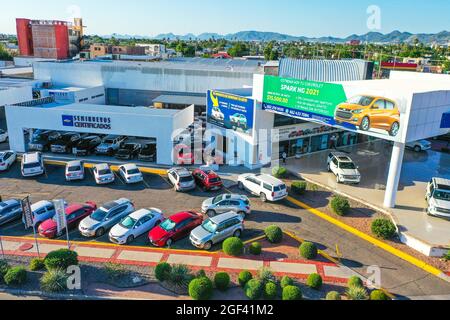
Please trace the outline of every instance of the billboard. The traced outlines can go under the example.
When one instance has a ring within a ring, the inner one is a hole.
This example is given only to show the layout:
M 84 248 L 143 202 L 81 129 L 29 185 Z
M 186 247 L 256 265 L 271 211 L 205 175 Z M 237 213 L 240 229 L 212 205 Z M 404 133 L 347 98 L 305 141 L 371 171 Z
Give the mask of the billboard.
M 337 84 L 269 76 L 265 76 L 264 81 L 263 104 L 263 110 L 270 111 L 327 125 L 394 141 L 405 141 L 402 131 L 405 126 L 407 104 L 404 97 L 396 96 L 394 92 L 375 90 L 366 93 L 366 88 L 358 83 Z
M 244 97 L 217 91 L 209 90 L 207 94 L 207 122 L 221 128 L 234 130 L 252 136 L 254 117 L 254 100 Z

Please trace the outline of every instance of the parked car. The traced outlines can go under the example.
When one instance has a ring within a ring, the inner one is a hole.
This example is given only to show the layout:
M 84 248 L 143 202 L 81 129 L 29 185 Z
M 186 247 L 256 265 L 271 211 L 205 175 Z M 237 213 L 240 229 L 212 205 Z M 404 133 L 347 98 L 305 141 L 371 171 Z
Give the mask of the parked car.
M 427 187 L 426 199 L 428 203 L 427 211 L 428 215 L 439 217 L 447 219 L 450 219 L 450 180 L 446 179 L 438 178 L 432 178 L 428 184 Z
M 205 220 L 202 224 L 193 230 L 190 235 L 190 240 L 192 245 L 200 249 L 209 250 L 211 249 L 213 245 L 220 243 L 226 239 L 232 237 L 240 237 L 244 230 L 244 221 L 242 216 L 237 214 L 234 212 L 228 212 Z
M 224 121 L 225 117 L 223 113 L 221 112 L 220 108 L 216 107 L 215 106 L 212 110 L 211 117 L 219 121 Z
M 243 174 L 238 177 L 238 185 L 239 189 L 244 190 L 244 189 L 255 195 L 259 196 L 263 202 L 270 201 L 275 202 L 284 199 L 288 196 L 287 188 L 285 184 L 280 180 L 272 176 L 265 174 Z
M 75 133 L 71 132 L 73 133 L 65 133 L 63 134 L 56 140 L 51 144 L 50 148 L 52 153 L 68 153 L 72 152 L 73 147 L 75 147 L 81 139 L 82 137 L 79 133 Z
M 99 237 L 103 236 L 106 232 L 120 221 L 126 216 L 135 210 L 134 205 L 130 200 L 123 198 L 118 200 L 107 203 L 102 206 L 96 210 L 89 216 L 83 219 L 79 225 L 79 230 L 82 235 L 86 237 Z
M 132 243 L 135 239 L 144 234 L 147 233 L 156 226 L 160 224 L 164 219 L 163 213 L 160 209 L 153 208 L 149 209 L 142 209 L 134 212 L 122 219 L 123 220 L 112 228 L 109 234 L 109 238 L 111 242 L 122 245 Z
M 343 153 L 336 152 L 330 153 L 327 159 L 328 171 L 333 173 L 336 177 L 337 183 L 350 183 L 359 184 L 361 180 L 361 175 L 357 167 L 349 156 Z
M 214 191 L 219 190 L 223 187 L 223 183 L 219 175 L 210 169 L 203 168 L 199 168 L 199 169 L 194 170 L 193 174 L 192 174 L 195 180 L 195 181 L 199 187 L 206 191 Z
M 251 213 L 250 201 L 247 196 L 236 194 L 224 194 L 205 200 L 202 204 L 202 213 L 206 214 L 207 216 L 211 217 L 228 212 L 234 212 L 244 217 Z
M 76 160 L 75 161 L 71 161 L 66 164 L 65 171 L 65 175 L 66 181 L 83 180 L 85 177 L 85 171 L 84 166 L 82 161 Z
M 52 143 L 57 140 L 61 137 L 61 133 L 54 131 L 38 131 L 34 133 L 28 146 L 29 151 L 49 151 Z
M 42 154 L 38 152 L 34 152 L 36 153 L 27 153 L 22 155 L 21 170 L 22 176 L 27 177 L 39 176 L 45 173 L 44 161 L 43 160 Z
M 119 136 L 109 135 L 103 139 L 101 143 L 96 149 L 96 153 L 99 155 L 107 155 L 112 156 L 114 155 L 116 151 L 118 151 L 120 147 L 127 139 L 125 136 Z
M 17 156 L 16 152 L 15 152 L 11 150 L 7 151 L 4 151 L 0 152 L 0 171 L 5 171 L 9 169 L 15 162 L 17 158 Z
M 75 156 L 84 156 L 95 153 L 96 149 L 101 143 L 102 139 L 98 136 L 86 136 L 88 137 L 84 137 L 73 147 L 72 151 Z
M 181 168 L 177 167 L 169 170 L 168 171 L 168 178 L 170 182 L 174 187 L 175 191 L 188 191 L 192 190 L 196 188 L 195 180 L 190 171 L 185 168 Z
M 0 226 L 13 221 L 18 220 L 22 217 L 22 210 L 21 201 L 14 199 L 10 199 L 12 200 L 6 200 L 2 202 L 0 202 Z
M 145 144 L 141 149 L 138 155 L 138 160 L 142 161 L 155 162 L 156 162 L 156 144 Z
M 96 183 L 100 185 L 112 183 L 115 181 L 115 176 L 113 172 L 108 164 L 98 164 L 93 167 L 93 172 Z
M 152 229 L 149 233 L 148 237 L 151 244 L 158 247 L 162 247 L 166 246 L 170 247 L 174 242 L 183 238 L 189 235 L 191 231 L 201 224 L 203 220 L 202 215 L 194 212 L 181 212 L 171 216 L 165 220 L 159 225 Z
M 33 217 L 33 224 L 37 229 L 41 223 L 49 219 L 53 218 L 56 212 L 55 210 L 54 203 L 50 201 L 44 200 L 35 203 L 31 205 L 31 209 Z M 22 217 L 22 221 L 23 221 L 25 225 L 25 217 Z M 64 203 L 67 208 L 67 204 L 65 201 Z
M 138 183 L 143 181 L 143 176 L 138 167 L 134 164 L 126 164 L 119 167 L 119 174 L 125 181 L 128 184 Z
M 0 143 L 3 143 L 7 141 L 8 139 L 8 132 L 6 130 L 0 129 Z
M 129 160 L 134 159 L 139 153 L 141 149 L 141 145 L 137 143 L 124 143 L 119 149 L 116 153 L 115 157 L 118 159 Z
M 65 209 L 66 218 L 68 230 L 72 230 L 78 226 L 81 220 L 82 220 L 91 214 L 97 209 L 97 205 L 93 202 L 87 202 L 84 204 L 73 204 L 69 206 Z M 66 230 L 64 227 L 58 234 L 57 227 L 57 218 L 54 214 L 53 218 L 47 220 L 40 224 L 38 231 L 41 236 L 47 238 L 52 239 L 60 236 L 66 232 Z
M 406 148 L 414 150 L 416 152 L 420 152 L 430 150 L 432 147 L 432 143 L 426 140 L 418 140 L 420 141 L 415 141 L 407 143 L 406 144 Z
M 237 113 L 231 116 L 230 117 L 230 121 L 232 125 L 232 126 L 237 127 L 243 128 L 244 130 L 247 129 L 247 120 L 246 116 L 242 114 Z

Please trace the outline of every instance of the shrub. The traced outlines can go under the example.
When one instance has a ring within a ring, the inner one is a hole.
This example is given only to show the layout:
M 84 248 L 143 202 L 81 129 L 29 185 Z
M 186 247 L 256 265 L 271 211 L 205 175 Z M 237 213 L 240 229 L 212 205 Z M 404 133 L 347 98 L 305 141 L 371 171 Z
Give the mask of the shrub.
M 202 269 L 198 271 L 196 275 L 197 278 L 206 277 L 207 277 L 205 270 Z
M 368 300 L 369 298 L 367 291 L 364 287 L 354 286 L 352 286 L 348 288 L 346 293 L 348 298 L 351 300 Z
M 39 271 L 45 269 L 45 264 L 44 259 L 38 258 L 33 258 L 30 262 L 29 269 L 32 271 Z
M 7 272 L 10 268 L 9 264 L 5 261 L 4 260 L 0 260 L 0 280 L 2 280 L 4 276 L 5 276 Z
M 214 278 L 214 283 L 216 288 L 222 291 L 226 291 L 228 289 L 230 282 L 230 277 L 228 273 L 224 272 L 220 272 L 216 274 Z
M 262 295 L 264 287 L 264 283 L 261 280 L 257 279 L 250 279 L 245 286 L 244 290 L 247 297 L 252 300 L 258 300 Z
M 357 276 L 351 276 L 348 281 L 347 285 L 349 286 L 347 287 L 364 287 L 364 284 L 361 278 Z
M 260 280 L 265 284 L 268 282 L 277 282 L 276 278 L 273 273 L 269 268 L 265 267 L 262 268 L 258 270 L 258 279 Z
M 304 242 L 300 245 L 299 249 L 301 257 L 302 257 L 306 259 L 311 260 L 316 258 L 318 254 L 318 250 L 316 245 L 314 243 L 308 242 Z
M 269 300 L 273 300 L 277 297 L 278 293 L 278 287 L 276 283 L 272 282 L 268 282 L 265 284 L 264 291 L 264 295 L 265 299 Z
M 240 272 L 238 277 L 238 281 L 241 287 L 245 287 L 245 286 L 253 277 L 252 273 L 246 270 L 241 272 Z
M 254 242 L 250 245 L 249 250 L 252 255 L 260 255 L 262 252 L 262 246 L 260 242 Z
M 125 268 L 121 265 L 116 263 L 109 262 L 105 265 L 104 269 L 107 275 L 110 280 L 116 281 L 123 277 L 126 273 L 126 272 Z
M 171 267 L 171 269 L 168 274 L 168 278 L 167 280 L 174 285 L 181 288 L 186 287 L 188 286 L 191 281 L 195 278 L 191 273 L 190 269 L 185 265 L 179 264 L 181 265 L 175 265 Z
M 64 270 L 58 269 L 50 269 L 50 270 L 46 272 L 43 276 L 40 281 L 41 288 L 43 291 L 50 292 L 62 292 L 66 290 L 67 290 L 67 282 L 68 276 Z
M 54 251 L 47 254 L 44 261 L 47 270 L 58 269 L 62 269 L 66 270 L 70 266 L 74 265 L 78 265 L 78 254 L 74 251 L 66 249 L 62 249 Z
M 158 264 L 155 269 L 155 276 L 157 279 L 158 280 L 162 282 L 167 280 L 169 279 L 169 275 L 171 271 L 172 267 L 168 263 L 164 262 L 162 262 Z
M 287 176 L 287 169 L 283 167 L 277 167 L 279 166 L 272 168 L 272 175 L 277 178 L 283 178 Z
M 302 298 L 302 293 L 299 287 L 290 285 L 292 286 L 287 286 L 283 289 L 282 296 L 282 300 L 301 300 Z
M 192 280 L 189 284 L 188 290 L 189 294 L 190 297 L 195 300 L 208 300 L 212 297 L 213 291 L 213 284 L 211 280 L 209 278 L 205 277 L 200 277 L 202 278 L 197 278 Z
M 283 233 L 281 228 L 277 226 L 273 225 L 268 227 L 265 229 L 265 234 L 267 238 L 267 240 L 271 243 L 275 243 L 273 244 L 279 243 L 282 241 L 283 237 Z
M 329 292 L 326 296 L 326 300 L 341 300 L 341 296 L 338 292 L 334 291 Z
M 450 261 L 450 249 L 443 257 L 444 260 L 446 261 Z
M 27 272 L 25 268 L 23 267 L 11 267 L 7 272 L 4 277 L 4 280 L 7 286 L 19 286 L 23 284 L 27 281 Z
M 321 288 L 322 284 L 323 283 L 322 278 L 319 274 L 315 273 L 313 273 L 308 277 L 306 282 L 307 286 L 313 289 L 317 290 Z
M 308 184 L 306 182 L 302 181 L 296 181 L 291 184 L 291 189 L 295 194 L 299 195 L 303 195 L 306 192 Z
M 372 231 L 372 233 L 376 235 L 378 237 L 384 239 L 390 239 L 394 237 L 396 233 L 397 232 L 396 227 L 392 221 L 387 219 L 377 219 L 375 220 L 374 220 L 371 227 Z
M 333 212 L 338 215 L 341 216 L 342 216 L 346 215 L 350 208 L 350 204 L 348 200 L 346 198 L 339 196 L 334 196 L 331 201 L 330 204 L 330 206 Z
M 390 300 L 390 298 L 381 290 L 375 290 L 371 292 L 370 296 L 370 300 Z
M 283 276 L 280 282 L 281 288 L 284 289 L 285 287 L 294 285 L 294 281 L 289 277 L 287 276 Z
M 240 256 L 243 252 L 244 245 L 241 239 L 240 239 L 236 237 L 232 237 L 227 239 L 223 242 L 223 250 L 227 255 L 234 256 Z

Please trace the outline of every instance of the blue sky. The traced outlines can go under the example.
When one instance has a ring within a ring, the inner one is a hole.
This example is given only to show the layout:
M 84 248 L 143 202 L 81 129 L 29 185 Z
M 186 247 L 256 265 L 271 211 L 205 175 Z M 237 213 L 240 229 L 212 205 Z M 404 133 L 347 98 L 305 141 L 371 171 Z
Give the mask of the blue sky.
M 414 32 L 432 33 L 450 29 L 450 1 L 446 0 L 354 0 L 227 0 L 223 1 L 203 0 L 88 0 L 41 0 L 37 6 L 35 0 L 16 0 L 3 2 L 0 7 L 0 33 L 15 33 L 15 17 L 24 17 L 38 19 L 55 19 L 66 20 L 71 16 L 71 12 L 81 12 L 88 34 L 109 34 L 114 33 L 138 35 L 154 35 L 171 32 L 178 34 L 210 32 L 224 34 L 247 30 L 268 31 L 307 36 L 324 36 L 328 35 L 344 37 L 354 33 L 361 34 L 368 32 L 367 21 L 369 16 L 366 11 L 370 5 L 377 5 L 381 11 L 381 30 L 376 30 L 385 33 L 395 30 Z

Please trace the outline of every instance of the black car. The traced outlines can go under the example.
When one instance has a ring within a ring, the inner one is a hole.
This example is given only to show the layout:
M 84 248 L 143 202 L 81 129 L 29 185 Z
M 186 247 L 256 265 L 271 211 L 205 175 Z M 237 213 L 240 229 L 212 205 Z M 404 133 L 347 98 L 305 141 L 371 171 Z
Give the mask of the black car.
M 118 159 L 130 160 L 134 158 L 139 154 L 141 149 L 141 145 L 137 143 L 126 143 L 122 145 L 121 145 L 120 149 L 117 152 L 115 156 Z
M 28 146 L 29 151 L 49 151 L 52 144 L 61 137 L 61 133 L 54 131 L 44 131 L 40 130 L 35 132 L 34 133 Z
M 138 159 L 142 161 L 155 162 L 156 160 L 156 144 L 147 144 L 143 146 L 138 155 Z
M 65 133 L 61 135 L 61 137 L 52 143 L 50 148 L 53 153 L 69 153 L 73 150 L 71 149 L 76 146 L 82 138 L 82 136 L 78 133 Z
M 98 136 L 89 136 L 81 139 L 78 143 L 73 149 L 73 153 L 77 156 L 80 156 L 87 155 L 95 153 L 95 149 L 100 145 L 102 141 L 100 137 Z

